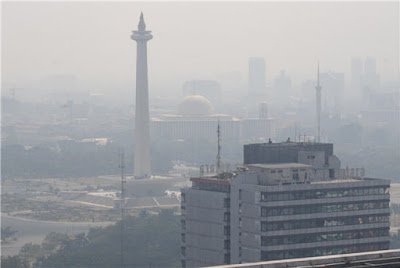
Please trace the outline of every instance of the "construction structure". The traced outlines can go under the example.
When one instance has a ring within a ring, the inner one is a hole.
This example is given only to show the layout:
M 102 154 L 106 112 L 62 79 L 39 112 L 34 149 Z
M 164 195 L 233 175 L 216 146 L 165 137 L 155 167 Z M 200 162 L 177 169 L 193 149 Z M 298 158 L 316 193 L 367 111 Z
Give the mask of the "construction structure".
M 346 172 L 340 168 L 340 162 L 333 153 L 333 144 L 303 143 L 286 142 L 282 143 L 253 144 L 245 146 L 245 165 L 232 172 L 191 178 L 192 187 L 183 189 L 181 197 L 182 221 L 182 267 L 195 267 L 234 263 L 241 263 L 350 253 L 368 251 L 384 250 L 389 248 L 389 193 L 390 181 L 384 179 L 368 178 Z M 257 154 L 251 158 L 251 152 Z

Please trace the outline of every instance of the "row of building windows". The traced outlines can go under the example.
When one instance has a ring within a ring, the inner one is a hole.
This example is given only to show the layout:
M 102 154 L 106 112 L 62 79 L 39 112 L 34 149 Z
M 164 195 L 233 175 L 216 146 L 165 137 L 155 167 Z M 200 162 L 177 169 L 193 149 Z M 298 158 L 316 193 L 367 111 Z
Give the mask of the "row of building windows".
M 354 211 L 372 209 L 378 209 L 389 208 L 389 201 L 375 201 L 373 202 L 366 202 L 348 203 L 326 204 L 318 204 L 298 206 L 289 207 L 273 208 L 261 207 L 261 217 L 272 216 L 293 215 L 300 214 L 323 213 L 337 212 L 346 211 Z
M 313 256 L 320 256 L 340 254 L 344 254 L 357 252 L 370 251 L 384 250 L 389 248 L 389 242 L 383 243 L 373 243 L 353 245 L 344 246 L 326 247 L 322 247 L 307 249 L 288 250 L 280 251 L 262 251 L 261 256 L 262 260 L 273 260 L 295 258 L 301 258 Z
M 353 216 L 341 217 L 318 219 L 311 219 L 303 220 L 287 221 L 273 222 L 261 221 L 261 231 L 291 230 L 294 229 L 317 228 L 334 226 L 353 225 L 389 222 L 389 215 L 368 215 L 364 216 Z
M 389 194 L 389 187 L 363 187 L 361 188 L 354 188 L 332 189 L 306 190 L 302 191 L 276 192 L 261 192 L 261 201 L 276 201 L 299 200 L 312 199 L 333 198 L 342 197 L 361 196 L 372 195 Z
M 153 137 L 168 137 L 176 139 L 183 138 L 181 139 L 190 138 L 214 138 L 215 134 L 215 130 L 217 126 L 218 122 L 213 120 L 197 121 L 186 121 L 180 120 L 174 121 L 170 121 L 161 121 L 151 122 L 151 132 Z M 221 131 L 223 139 L 239 139 L 241 132 L 241 127 L 239 121 L 221 121 Z
M 194 189 L 204 190 L 208 191 L 221 192 L 226 192 L 226 193 L 230 192 L 230 186 L 228 185 L 213 183 L 207 183 L 203 182 L 197 183 L 199 182 L 193 182 L 192 187 Z
M 357 239 L 388 236 L 388 228 L 382 228 L 380 229 L 354 230 L 345 232 L 317 233 L 309 234 L 304 234 L 285 236 L 278 236 L 274 237 L 262 236 L 261 239 L 261 246 L 270 246 L 291 244 L 320 242 L 329 241 Z

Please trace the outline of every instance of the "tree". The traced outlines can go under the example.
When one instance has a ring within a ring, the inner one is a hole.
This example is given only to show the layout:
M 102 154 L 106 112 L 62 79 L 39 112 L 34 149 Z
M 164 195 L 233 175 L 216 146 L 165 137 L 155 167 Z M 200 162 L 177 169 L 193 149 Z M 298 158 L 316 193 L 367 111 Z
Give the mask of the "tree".
M 139 217 L 127 217 L 124 221 L 125 228 L 124 239 L 124 267 L 176 267 L 180 265 L 180 217 L 176 215 L 171 211 L 162 210 L 159 215 L 155 215 L 143 214 Z M 50 267 L 97 267 L 101 268 L 110 267 L 121 267 L 121 252 L 120 227 L 121 221 L 113 225 L 103 228 L 91 229 L 86 236 L 81 234 L 65 240 L 59 250 L 55 253 L 41 260 L 39 267 L 47 268 Z
M 9 239 L 14 238 L 15 238 L 15 235 L 18 231 L 12 229 L 11 226 L 7 226 L 5 227 L 1 227 L 1 242 L 3 243 L 8 241 Z

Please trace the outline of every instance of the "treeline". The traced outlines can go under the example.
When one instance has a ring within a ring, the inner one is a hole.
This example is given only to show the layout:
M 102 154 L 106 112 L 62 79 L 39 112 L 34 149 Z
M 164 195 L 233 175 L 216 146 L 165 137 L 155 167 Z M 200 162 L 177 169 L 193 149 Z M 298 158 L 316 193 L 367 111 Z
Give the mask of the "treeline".
M 174 214 L 172 210 L 162 210 L 159 215 L 149 215 L 142 212 L 140 216 L 134 217 L 129 217 L 124 220 L 123 247 L 123 258 L 121 258 L 121 222 L 108 227 L 91 229 L 87 234 L 79 234 L 74 236 L 52 233 L 48 235 L 41 245 L 36 245 L 28 244 L 23 247 L 19 255 L 14 257 L 2 257 L 2 268 L 27 267 L 28 264 L 35 268 L 52 268 L 56 267 L 61 268 L 73 267 L 88 268 L 94 267 L 98 268 L 121 267 L 180 267 L 180 217 Z
M 105 145 L 99 145 L 93 142 L 82 142 L 72 140 L 60 142 L 44 144 L 28 147 L 18 144 L 3 144 L 1 149 L 2 173 L 3 178 L 27 177 L 32 178 L 61 177 L 74 177 L 108 175 L 115 175 L 120 174 L 119 165 L 119 153 L 122 147 L 125 153 L 126 172 L 129 174 L 133 173 L 134 164 L 133 145 L 122 146 L 122 141 L 116 142 L 110 142 Z M 217 151 L 216 146 L 216 142 L 204 141 L 172 141 L 159 139 L 152 141 L 151 155 L 152 161 L 152 167 L 154 174 L 165 174 L 172 169 L 174 161 L 178 160 L 196 164 L 213 164 Z M 242 157 L 242 145 L 224 140 L 222 154 L 224 161 L 233 162 L 240 162 Z

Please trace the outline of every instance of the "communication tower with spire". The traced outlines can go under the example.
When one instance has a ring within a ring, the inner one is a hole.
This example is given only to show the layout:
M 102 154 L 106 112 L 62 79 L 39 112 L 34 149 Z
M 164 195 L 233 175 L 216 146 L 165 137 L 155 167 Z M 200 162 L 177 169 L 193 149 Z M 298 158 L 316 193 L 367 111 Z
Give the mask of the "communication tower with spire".
M 317 84 L 315 88 L 316 88 L 316 142 L 320 143 L 321 133 L 321 94 L 322 88 L 320 84 L 320 76 L 319 63 L 318 61 L 317 70 Z

